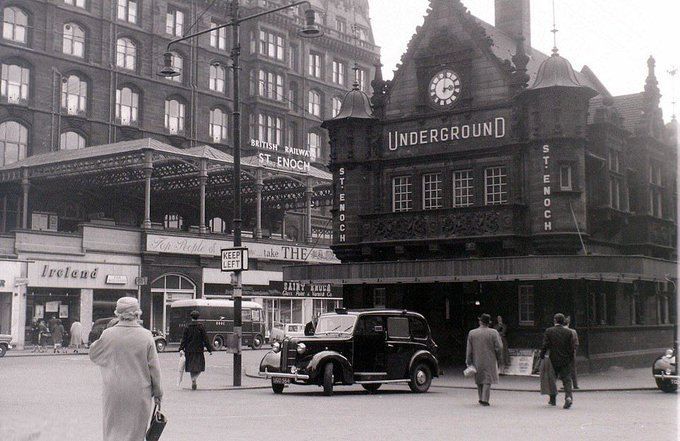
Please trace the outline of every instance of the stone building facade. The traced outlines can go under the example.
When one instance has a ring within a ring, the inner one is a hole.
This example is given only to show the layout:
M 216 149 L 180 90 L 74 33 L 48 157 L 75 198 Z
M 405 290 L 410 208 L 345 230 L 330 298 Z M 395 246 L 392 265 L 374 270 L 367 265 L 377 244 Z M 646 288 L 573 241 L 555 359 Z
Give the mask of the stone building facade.
M 373 82 L 374 93 L 371 100 L 357 88 L 349 93 L 338 116 L 324 123 L 331 138 L 331 169 L 334 174 L 334 251 L 343 264 L 287 268 L 284 280 L 326 282 L 342 285 L 346 307 L 382 306 L 413 309 L 427 315 L 445 360 L 461 363 L 467 333 L 482 312 L 503 316 L 510 329 L 508 336 L 510 349 L 540 348 L 540 337 L 556 312 L 568 313 L 583 339 L 578 362 L 593 369 L 619 363 L 647 363 L 672 344 L 675 307 L 677 200 L 677 121 L 663 125 L 653 58 L 649 57 L 647 79 L 641 79 L 641 93 L 613 97 L 587 66 L 577 72 L 555 47 L 550 56 L 530 47 L 529 1 L 496 0 L 496 27 L 471 16 L 459 0 L 432 0 L 424 23 L 411 40 L 392 81 L 383 81 L 379 74 Z

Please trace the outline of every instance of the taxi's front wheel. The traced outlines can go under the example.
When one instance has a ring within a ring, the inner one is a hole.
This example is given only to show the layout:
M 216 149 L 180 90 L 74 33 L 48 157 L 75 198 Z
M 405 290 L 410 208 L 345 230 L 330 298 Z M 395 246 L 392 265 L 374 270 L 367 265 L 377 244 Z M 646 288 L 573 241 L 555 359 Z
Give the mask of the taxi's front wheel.
M 333 392 L 334 376 L 334 372 L 333 374 L 334 367 L 332 362 L 328 362 L 324 367 L 323 376 L 323 391 L 325 396 L 331 396 Z
M 414 366 L 411 372 L 411 376 L 409 384 L 411 391 L 418 393 L 424 393 L 428 391 L 430 387 L 432 379 L 432 374 L 430 369 L 428 365 L 424 363 L 419 363 Z

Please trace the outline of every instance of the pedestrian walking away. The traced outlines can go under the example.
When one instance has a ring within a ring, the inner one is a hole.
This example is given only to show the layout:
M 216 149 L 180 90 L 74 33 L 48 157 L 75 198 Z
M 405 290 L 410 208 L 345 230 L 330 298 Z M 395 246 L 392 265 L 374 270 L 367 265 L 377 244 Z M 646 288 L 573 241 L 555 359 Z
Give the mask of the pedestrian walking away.
M 152 398 L 156 405 L 160 405 L 163 394 L 161 383 L 160 367 L 154 341 L 150 331 L 140 325 L 141 310 L 137 298 L 123 297 L 117 301 L 115 313 L 119 320 L 115 326 L 105 329 L 98 340 L 91 344 L 89 358 L 100 367 L 103 381 L 103 441 L 141 441 L 145 439 L 145 435 L 152 412 Z
M 57 321 L 52 332 L 53 345 L 54 349 L 53 353 L 60 353 L 61 351 L 64 336 L 65 332 L 65 329 L 61 321 L 57 319 Z
M 81 345 L 83 344 L 82 332 L 83 328 L 81 323 L 78 321 L 74 321 L 70 328 L 70 339 L 69 346 L 73 348 L 75 353 L 78 353 Z
M 503 316 L 498 315 L 496 319 L 496 324 L 494 327 L 498 332 L 501 338 L 503 345 L 503 353 L 502 362 L 503 372 L 508 367 L 510 363 L 509 348 L 507 338 L 507 330 L 508 328 L 502 317 Z
M 479 327 L 469 332 L 467 341 L 466 358 L 467 367 L 474 366 L 476 370 L 475 379 L 478 391 L 479 403 L 483 406 L 489 406 L 491 384 L 497 384 L 499 380 L 498 373 L 498 366 L 502 359 L 502 352 L 503 344 L 500 335 L 497 330 L 490 328 L 491 318 L 489 314 L 482 314 L 479 318 Z
M 572 340 L 574 347 L 574 360 L 571 366 L 571 371 L 570 375 L 572 380 L 573 389 L 578 390 L 579 388 L 577 379 L 576 364 L 576 357 L 579 345 L 580 344 L 577 331 L 571 327 L 571 317 L 566 315 L 565 321 L 565 325 L 572 333 Z
M 565 399 L 564 408 L 568 409 L 572 406 L 573 400 L 571 373 L 572 365 L 574 362 L 574 354 L 573 333 L 569 328 L 565 327 L 566 319 L 563 314 L 559 313 L 554 315 L 554 326 L 547 329 L 544 335 L 540 357 L 543 361 L 547 354 L 553 366 L 555 377 L 552 381 L 556 381 L 556 377 L 562 381 L 565 393 Z M 549 404 L 555 406 L 557 394 L 556 392 L 550 396 Z
M 40 320 L 38 324 L 38 345 L 39 347 L 38 352 L 45 352 L 45 346 L 48 339 L 51 335 L 48 328 L 43 320 Z
M 191 321 L 185 328 L 179 349 L 180 356 L 185 356 L 185 372 L 189 372 L 192 380 L 192 390 L 197 390 L 197 380 L 200 375 L 205 369 L 205 365 L 204 348 L 211 354 L 213 349 L 211 343 L 208 338 L 204 326 L 197 321 L 200 315 L 199 311 L 194 310 L 190 313 Z

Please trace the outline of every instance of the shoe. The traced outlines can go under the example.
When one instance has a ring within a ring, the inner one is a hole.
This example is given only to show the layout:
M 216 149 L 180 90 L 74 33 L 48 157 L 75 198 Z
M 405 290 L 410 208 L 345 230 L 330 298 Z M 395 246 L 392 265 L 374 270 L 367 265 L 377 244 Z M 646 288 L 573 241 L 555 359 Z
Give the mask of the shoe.
M 480 404 L 483 406 L 490 406 L 490 403 L 485 401 L 480 401 Z
M 556 396 L 550 396 L 550 398 L 548 404 L 552 406 L 556 406 Z
M 565 409 L 569 409 L 572 405 L 572 400 L 571 398 L 567 398 L 565 401 L 563 408 Z
M 196 390 L 197 389 L 197 385 L 194 381 L 192 384 L 192 390 Z
M 579 390 L 581 388 L 577 386 L 573 386 L 574 391 L 575 390 Z
M 480 400 L 478 402 L 480 405 L 484 402 Z

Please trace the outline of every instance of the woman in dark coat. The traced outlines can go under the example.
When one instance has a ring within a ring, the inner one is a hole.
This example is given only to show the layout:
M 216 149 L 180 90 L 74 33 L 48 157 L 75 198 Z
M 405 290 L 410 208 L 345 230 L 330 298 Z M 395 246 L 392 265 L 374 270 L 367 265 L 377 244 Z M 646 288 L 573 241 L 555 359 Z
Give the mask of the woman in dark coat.
M 201 372 L 205 371 L 204 347 L 212 355 L 212 346 L 208 338 L 203 325 L 198 322 L 199 315 L 199 311 L 192 311 L 190 315 L 192 320 L 185 328 L 179 349 L 181 355 L 185 355 L 186 359 L 185 366 L 185 372 L 189 372 L 192 380 L 192 390 L 197 390 L 197 380 Z

